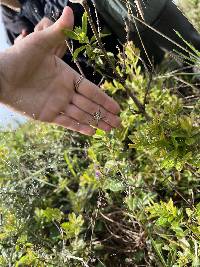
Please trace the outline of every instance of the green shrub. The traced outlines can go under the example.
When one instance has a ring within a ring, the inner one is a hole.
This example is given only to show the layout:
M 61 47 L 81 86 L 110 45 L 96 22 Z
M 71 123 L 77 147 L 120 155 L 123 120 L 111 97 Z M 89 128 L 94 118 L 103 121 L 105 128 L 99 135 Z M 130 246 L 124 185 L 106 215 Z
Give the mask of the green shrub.
M 105 266 L 169 266 L 173 267 L 184 266 L 200 266 L 200 205 L 199 201 L 200 155 L 199 109 L 200 105 L 196 91 L 192 92 L 193 100 L 179 96 L 175 77 L 158 73 L 143 73 L 139 64 L 139 52 L 131 42 L 125 46 L 125 52 L 115 61 L 116 71 L 114 79 L 104 82 L 103 89 L 120 103 L 122 110 L 121 115 L 123 127 L 108 134 L 98 129 L 94 138 L 87 138 L 54 126 L 35 123 L 27 123 L 14 132 L 0 133 L 0 266 Z M 109 53 L 108 57 L 113 63 L 114 57 Z M 98 70 L 103 71 L 98 61 Z M 87 27 L 81 27 L 85 31 Z

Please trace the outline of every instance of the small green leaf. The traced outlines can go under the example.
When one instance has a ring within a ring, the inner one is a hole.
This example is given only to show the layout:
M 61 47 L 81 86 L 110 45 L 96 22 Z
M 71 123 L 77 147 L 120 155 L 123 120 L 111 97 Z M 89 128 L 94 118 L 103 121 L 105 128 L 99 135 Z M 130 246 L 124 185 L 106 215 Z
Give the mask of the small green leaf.
M 119 192 L 124 190 L 124 185 L 122 184 L 123 183 L 115 180 L 109 179 L 107 180 L 106 181 L 104 187 L 104 189 L 108 189 L 112 191 L 113 192 Z
M 156 243 L 153 239 L 152 237 L 151 240 L 151 241 L 156 253 L 157 253 L 158 256 L 160 260 L 164 267 L 168 267 L 163 256 L 161 250 L 162 252 L 161 245 Z
M 77 60 L 77 59 L 79 55 L 79 53 L 83 52 L 82 51 L 86 49 L 86 46 L 82 46 L 78 48 L 74 51 L 73 56 L 73 60 Z
M 65 29 L 63 29 L 63 31 L 66 36 L 67 37 L 73 40 L 78 40 L 79 39 L 76 33 L 73 31 Z
M 66 151 L 64 153 L 64 158 L 67 164 L 69 170 L 74 177 L 77 177 L 77 175 L 69 158 Z
M 100 38 L 102 38 L 112 35 L 110 33 L 106 33 L 106 34 L 101 33 L 100 36 Z M 96 37 L 94 36 L 93 36 L 90 41 L 90 43 L 92 43 L 96 41 Z
M 86 35 L 87 33 L 87 22 L 88 24 L 87 18 L 87 14 L 85 11 L 82 17 L 82 30 Z

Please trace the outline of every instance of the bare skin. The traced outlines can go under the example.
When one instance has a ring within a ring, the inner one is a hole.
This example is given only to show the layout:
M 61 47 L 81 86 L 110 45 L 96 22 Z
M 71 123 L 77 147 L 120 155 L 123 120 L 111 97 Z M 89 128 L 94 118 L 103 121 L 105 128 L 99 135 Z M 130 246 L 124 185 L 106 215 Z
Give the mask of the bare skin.
M 45 17 L 44 17 L 35 27 L 34 31 L 40 31 L 45 29 L 53 25 L 53 20 L 52 22 L 49 18 Z
M 45 17 L 36 25 L 36 27 L 34 29 L 35 32 L 43 30 L 53 25 L 53 23 L 49 18 Z M 67 50 L 67 46 L 65 42 L 64 44 L 60 45 L 57 47 L 55 47 L 54 51 L 55 55 L 61 58 L 64 56 Z
M 28 31 L 25 29 L 23 29 L 20 35 L 14 40 L 14 44 L 15 44 L 19 41 L 20 41 L 25 38 L 28 34 Z
M 34 32 L 41 31 L 53 25 L 55 23 L 49 19 L 45 17 L 35 26 L 34 31 Z M 67 50 L 67 46 L 66 43 L 63 43 L 54 48 L 54 54 L 59 57 L 62 58 L 65 54 Z M 19 41 L 23 40 L 29 34 L 26 29 L 23 29 L 20 35 L 16 38 L 14 42 L 15 44 Z
M 102 90 L 85 78 L 80 84 L 76 92 L 74 84 L 79 80 L 80 75 L 66 64 L 54 54 L 54 48 L 65 43 L 65 37 L 61 30 L 64 28 L 72 29 L 74 23 L 74 19 L 72 10 L 66 6 L 60 19 L 50 27 L 41 31 L 32 33 L 0 55 L 0 102 L 8 105 L 17 111 L 22 113 L 29 117 L 45 122 L 54 123 L 86 135 L 93 135 L 96 131 L 90 124 L 93 120 L 94 114 L 100 110 L 103 118 L 98 122 L 98 127 L 108 132 L 113 128 L 120 127 L 120 120 L 117 115 L 120 110 L 119 105 L 111 98 L 105 94 Z

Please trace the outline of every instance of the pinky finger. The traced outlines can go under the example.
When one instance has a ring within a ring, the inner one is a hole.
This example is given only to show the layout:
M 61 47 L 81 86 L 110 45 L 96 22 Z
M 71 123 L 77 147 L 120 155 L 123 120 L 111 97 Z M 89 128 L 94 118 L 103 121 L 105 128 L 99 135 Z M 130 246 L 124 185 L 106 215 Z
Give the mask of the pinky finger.
M 58 115 L 53 122 L 54 123 L 58 125 L 62 126 L 68 129 L 73 131 L 78 132 L 85 135 L 91 136 L 95 134 L 95 129 L 88 125 L 80 123 L 77 121 L 71 118 L 64 115 Z

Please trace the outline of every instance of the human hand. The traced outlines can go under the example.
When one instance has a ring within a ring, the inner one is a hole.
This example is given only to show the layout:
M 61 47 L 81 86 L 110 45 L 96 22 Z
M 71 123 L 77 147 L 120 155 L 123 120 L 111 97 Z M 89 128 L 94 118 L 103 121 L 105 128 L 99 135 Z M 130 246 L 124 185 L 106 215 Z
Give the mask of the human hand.
M 28 35 L 28 31 L 25 29 L 23 29 L 20 35 L 14 40 L 14 44 L 15 44 L 19 41 L 23 39 Z
M 37 32 L 35 31 L 40 31 L 45 29 L 53 25 L 54 24 L 53 21 L 52 22 L 49 18 L 45 17 L 35 26 L 34 31 Z
M 66 6 L 60 19 L 52 26 L 42 31 L 32 33 L 0 55 L 0 102 L 8 105 L 27 116 L 44 122 L 55 123 L 63 126 L 69 129 L 88 135 L 93 135 L 96 131 L 90 124 L 95 123 L 93 121 L 95 113 L 101 111 L 101 118 L 97 127 L 109 132 L 111 128 L 120 126 L 120 120 L 117 115 L 120 109 L 118 104 L 95 85 L 86 79 L 82 80 L 76 92 L 75 85 L 81 76 L 66 64 L 61 59 L 54 55 L 53 51 L 55 47 L 64 43 L 65 37 L 62 31 L 65 28 L 72 29 L 74 22 L 72 10 Z
M 35 26 L 34 30 L 35 32 L 44 30 L 45 29 L 53 25 L 54 24 L 49 18 L 45 17 Z M 54 48 L 54 54 L 59 57 L 62 58 L 65 54 L 67 50 L 67 46 L 66 43 L 62 43 L 64 44 L 58 46 Z

